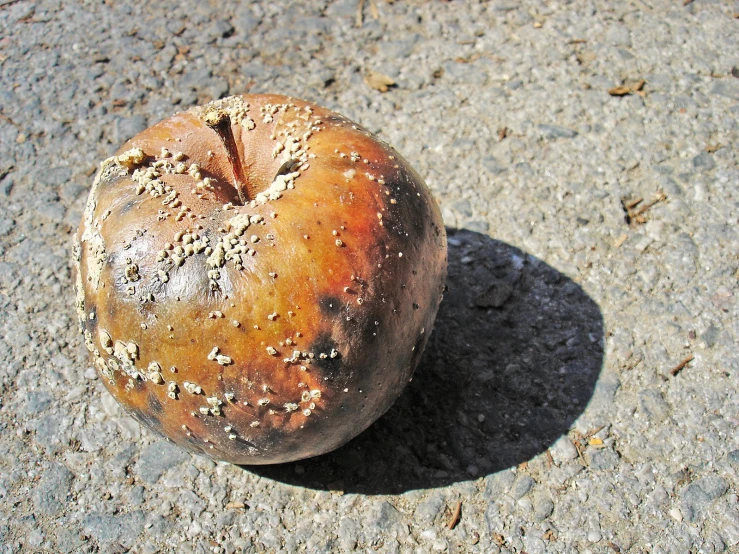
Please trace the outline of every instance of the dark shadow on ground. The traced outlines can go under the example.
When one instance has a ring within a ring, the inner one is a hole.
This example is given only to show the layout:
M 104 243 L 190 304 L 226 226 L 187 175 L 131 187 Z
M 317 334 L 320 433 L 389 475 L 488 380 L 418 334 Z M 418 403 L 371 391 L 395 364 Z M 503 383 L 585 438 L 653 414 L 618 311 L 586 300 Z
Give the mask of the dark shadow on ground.
M 358 437 L 340 449 L 313 459 L 275 466 L 250 467 L 246 470 L 283 482 L 318 489 L 329 489 L 370 494 L 396 494 L 410 490 L 438 487 L 473 479 L 524 462 L 540 454 L 569 429 L 585 408 L 594 391 L 602 365 L 604 331 L 602 315 L 596 303 L 576 283 L 538 259 L 510 245 L 467 230 L 449 230 L 449 270 L 448 287 L 432 337 L 412 382 L 389 412 Z

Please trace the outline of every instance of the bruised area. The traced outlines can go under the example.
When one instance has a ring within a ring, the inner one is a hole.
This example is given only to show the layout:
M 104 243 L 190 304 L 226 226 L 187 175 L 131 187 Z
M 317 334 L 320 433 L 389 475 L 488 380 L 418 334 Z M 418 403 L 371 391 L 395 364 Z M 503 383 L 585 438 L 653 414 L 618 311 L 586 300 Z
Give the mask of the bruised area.
M 177 115 L 136 136 L 100 166 L 77 237 L 75 252 L 78 315 L 92 359 L 109 390 L 133 416 L 181 445 L 234 463 L 263 464 L 300 459 L 333 450 L 363 430 L 388 409 L 410 379 L 434 322 L 446 275 L 446 240 L 438 208 L 420 178 L 394 150 L 344 118 L 306 102 L 276 96 L 260 95 L 228 98 Z

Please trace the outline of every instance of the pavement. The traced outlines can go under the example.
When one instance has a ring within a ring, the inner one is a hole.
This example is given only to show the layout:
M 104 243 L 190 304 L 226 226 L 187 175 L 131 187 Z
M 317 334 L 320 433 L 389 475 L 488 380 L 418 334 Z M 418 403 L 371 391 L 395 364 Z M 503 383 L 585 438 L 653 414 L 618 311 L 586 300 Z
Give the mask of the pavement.
M 513 1 L 330 0 L 253 2 L 0 1 L 0 552 L 208 553 L 261 552 L 644 553 L 739 552 L 739 325 L 737 296 L 739 272 L 739 2 L 731 0 Z M 332 454 L 283 466 L 242 468 L 191 455 L 137 424 L 107 394 L 90 364 L 75 318 L 70 246 L 98 163 L 132 135 L 176 112 L 217 97 L 246 92 L 276 92 L 312 100 L 354 119 L 397 148 L 423 176 L 441 205 L 450 241 L 449 289 L 415 378 L 389 412 L 359 437 Z

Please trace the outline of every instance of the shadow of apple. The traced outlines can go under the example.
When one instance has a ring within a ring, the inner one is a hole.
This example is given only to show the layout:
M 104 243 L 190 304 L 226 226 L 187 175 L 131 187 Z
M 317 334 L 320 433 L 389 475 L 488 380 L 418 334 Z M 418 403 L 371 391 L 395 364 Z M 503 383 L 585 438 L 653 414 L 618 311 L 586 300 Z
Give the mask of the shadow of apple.
M 575 282 L 540 260 L 512 246 L 472 231 L 449 229 L 449 264 L 448 289 L 438 315 L 433 334 L 413 379 L 395 405 L 370 428 L 342 448 L 320 457 L 283 465 L 244 467 L 248 471 L 286 483 L 319 489 L 332 489 L 369 494 L 396 494 L 411 490 L 438 487 L 483 476 L 521 463 L 539 455 L 568 430 L 584 410 L 595 389 L 603 361 L 604 323 L 599 307 Z

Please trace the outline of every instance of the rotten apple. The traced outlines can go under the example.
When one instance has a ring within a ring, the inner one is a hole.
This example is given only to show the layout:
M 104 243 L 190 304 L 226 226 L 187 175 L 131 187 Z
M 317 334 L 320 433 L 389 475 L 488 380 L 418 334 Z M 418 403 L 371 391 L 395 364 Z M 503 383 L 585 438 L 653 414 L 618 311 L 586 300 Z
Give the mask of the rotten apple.
M 446 278 L 446 239 L 439 209 L 420 177 L 397 152 L 352 121 L 312 103 L 275 95 L 248 95 L 226 98 L 174 115 L 134 137 L 99 167 L 75 241 L 76 301 L 81 328 L 92 360 L 108 390 L 133 417 L 185 448 L 237 464 L 270 464 L 305 458 L 334 450 L 364 430 L 390 407 L 411 377 L 431 332 Z

